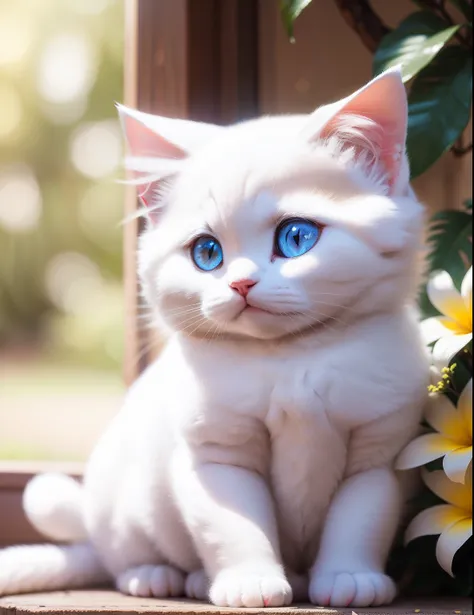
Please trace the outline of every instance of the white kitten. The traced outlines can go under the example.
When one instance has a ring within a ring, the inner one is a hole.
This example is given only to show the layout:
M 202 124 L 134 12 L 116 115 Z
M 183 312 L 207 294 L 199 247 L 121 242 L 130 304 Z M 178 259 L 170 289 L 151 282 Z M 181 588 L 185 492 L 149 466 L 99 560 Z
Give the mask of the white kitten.
M 25 492 L 25 510 L 32 523 L 47 536 L 76 543 L 69 546 L 14 547 L 0 551 L 0 594 L 83 586 L 113 579 L 120 590 L 131 595 L 209 597 L 215 605 L 239 607 L 282 606 L 309 597 L 314 604 L 357 607 L 391 602 L 396 587 L 383 571 L 398 522 L 403 497 L 392 467 L 394 458 L 416 432 L 425 400 L 428 366 L 412 307 L 418 280 L 417 263 L 423 212 L 409 188 L 405 144 L 407 117 L 406 95 L 398 71 L 388 71 L 345 100 L 319 109 L 312 115 L 263 118 L 226 128 L 152 116 L 119 107 L 130 150 L 128 166 L 137 172 L 151 220 L 140 242 L 139 269 L 146 297 L 169 338 L 162 355 L 131 387 L 124 407 L 100 441 L 91 458 L 81 487 L 65 477 L 48 475 L 35 478 Z

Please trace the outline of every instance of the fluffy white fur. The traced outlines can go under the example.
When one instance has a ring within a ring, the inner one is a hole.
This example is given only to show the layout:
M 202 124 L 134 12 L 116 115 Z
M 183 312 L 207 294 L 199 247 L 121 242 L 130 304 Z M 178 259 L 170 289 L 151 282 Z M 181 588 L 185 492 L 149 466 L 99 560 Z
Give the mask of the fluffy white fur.
M 132 595 L 209 597 L 215 605 L 239 607 L 282 606 L 308 597 L 314 604 L 359 607 L 391 602 L 396 586 L 383 570 L 398 523 L 404 495 L 392 467 L 395 456 L 416 432 L 425 401 L 428 367 L 413 308 L 423 210 L 408 187 L 408 166 L 405 154 L 406 96 L 398 72 L 389 71 L 343 101 L 321 108 L 311 115 L 265 118 L 225 128 L 150 116 L 123 108 L 119 109 L 130 146 L 130 165 L 137 172 L 151 220 L 140 244 L 139 269 L 147 302 L 169 339 L 161 355 L 131 387 L 124 406 L 92 453 L 81 489 L 55 475 L 37 479 L 25 491 L 25 509 L 32 523 L 51 538 L 85 542 L 71 546 L 16 547 L 0 552 L 0 595 L 41 589 L 62 588 L 113 580 L 121 591 Z M 307 253 L 291 260 L 274 256 L 274 230 L 282 216 L 299 216 L 323 225 L 320 241 Z M 196 235 L 213 232 L 224 248 L 224 266 L 208 274 L 196 269 L 190 257 L 190 245 Z M 245 299 L 229 285 L 244 278 L 255 282 Z

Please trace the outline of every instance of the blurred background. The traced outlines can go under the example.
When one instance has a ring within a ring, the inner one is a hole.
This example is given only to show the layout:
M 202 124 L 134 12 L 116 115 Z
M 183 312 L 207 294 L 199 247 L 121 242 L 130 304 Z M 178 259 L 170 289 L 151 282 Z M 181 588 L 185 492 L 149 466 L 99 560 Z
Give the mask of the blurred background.
M 122 100 L 123 80 L 123 2 L 115 0 L 0 0 L 0 459 L 80 460 L 85 458 L 102 426 L 118 408 L 123 390 L 121 371 L 123 348 L 122 243 L 123 187 L 116 181 L 123 147 L 113 102 Z
M 344 19 L 340 7 L 365 4 L 325 0 L 300 3 L 308 6 L 295 25 L 296 44 L 291 43 L 282 21 L 279 0 L 198 0 L 184 3 L 165 0 L 0 0 L 0 460 L 84 460 L 107 421 L 118 410 L 124 390 L 122 377 L 124 318 L 128 317 L 126 370 L 129 382 L 153 356 L 147 349 L 151 336 L 141 315 L 134 317 L 136 289 L 132 263 L 133 241 L 128 241 L 129 266 L 127 270 L 128 314 L 124 309 L 122 277 L 123 187 L 118 181 L 123 146 L 113 102 L 123 100 L 124 6 L 128 6 L 127 31 L 127 90 L 141 109 L 183 118 L 190 112 L 195 118 L 226 123 L 240 116 L 308 111 L 355 90 L 372 76 L 373 54 Z M 429 214 L 456 207 L 472 195 L 471 154 L 459 158 L 446 153 L 413 183 Z M 416 9 L 416 0 L 372 0 L 371 5 L 384 23 L 392 29 Z M 127 239 L 135 240 L 135 230 L 130 227 Z

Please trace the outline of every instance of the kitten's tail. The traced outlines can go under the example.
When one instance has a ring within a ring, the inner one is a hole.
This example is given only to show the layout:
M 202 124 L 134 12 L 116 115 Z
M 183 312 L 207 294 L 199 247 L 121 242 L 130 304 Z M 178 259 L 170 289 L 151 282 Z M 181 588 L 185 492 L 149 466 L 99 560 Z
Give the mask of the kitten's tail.
M 93 548 L 90 544 L 85 543 L 65 546 L 47 545 L 17 546 L 0 549 L 0 596 L 32 592 L 61 590 L 95 586 L 104 584 L 110 581 L 110 577 L 101 564 Z
M 81 485 L 73 479 L 65 475 L 52 473 L 46 473 L 33 478 L 26 487 L 23 497 L 23 508 L 30 522 L 39 532 L 55 541 L 78 543 L 70 545 L 56 545 L 52 544 L 8 547 L 0 550 L 0 596 L 20 593 L 89 587 L 103 584 L 109 581 L 110 577 L 101 563 L 92 546 L 88 542 L 83 520 L 83 494 Z
M 23 495 L 23 508 L 30 523 L 43 535 L 55 541 L 64 542 L 86 542 L 88 537 L 84 526 L 83 517 L 83 493 L 81 485 L 69 476 L 57 473 L 45 473 L 36 476 L 28 483 Z

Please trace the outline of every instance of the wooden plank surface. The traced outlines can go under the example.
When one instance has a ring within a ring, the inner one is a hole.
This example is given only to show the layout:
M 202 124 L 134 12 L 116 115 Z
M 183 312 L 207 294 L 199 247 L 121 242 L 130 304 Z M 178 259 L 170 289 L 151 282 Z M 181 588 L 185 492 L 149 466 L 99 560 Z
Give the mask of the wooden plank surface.
M 44 594 L 34 594 L 0 599 L 0 615 L 41 614 L 58 615 L 73 614 L 77 615 L 97 613 L 113 613 L 117 615 L 134 615 L 150 613 L 165 613 L 169 615 L 214 615 L 220 613 L 228 615 L 264 613 L 268 615 L 276 614 L 281 615 L 317 615 L 414 615 L 472 615 L 472 605 L 470 599 L 423 599 L 408 601 L 400 601 L 389 607 L 342 609 L 316 607 L 309 605 L 296 605 L 284 608 L 247 609 L 219 608 L 203 603 L 185 600 L 163 600 L 128 597 L 112 591 L 97 590 L 89 591 L 54 592 Z
M 82 473 L 85 464 L 78 462 L 53 462 L 31 461 L 0 461 L 0 490 L 5 489 L 17 489 L 22 490 L 30 479 L 35 475 L 39 473 L 50 472 L 56 472 L 65 473 L 78 478 Z

